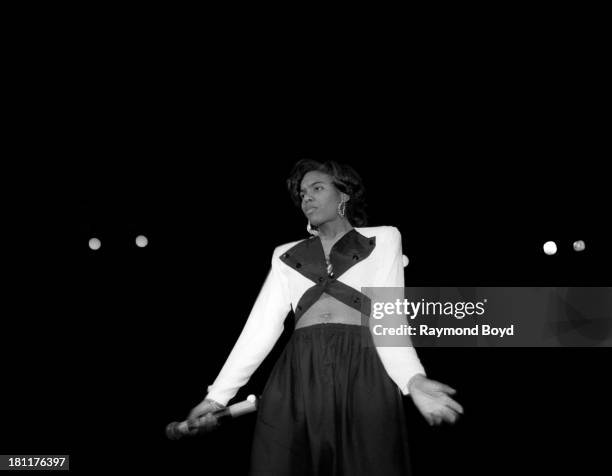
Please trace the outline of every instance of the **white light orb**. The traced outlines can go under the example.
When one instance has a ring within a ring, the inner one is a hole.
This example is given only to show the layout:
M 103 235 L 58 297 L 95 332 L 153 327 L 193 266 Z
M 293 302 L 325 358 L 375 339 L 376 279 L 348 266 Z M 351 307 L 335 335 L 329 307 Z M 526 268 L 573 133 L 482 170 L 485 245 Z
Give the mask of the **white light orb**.
M 553 241 L 547 241 L 543 246 L 544 252 L 548 255 L 554 255 L 557 251 L 557 246 L 555 242 Z
M 256 396 L 252 394 L 247 397 L 247 401 L 248 401 L 252 403 L 254 403 L 256 400 Z
M 578 240 L 573 243 L 573 247 L 575 251 L 579 252 L 584 250 L 585 248 L 585 242 L 582 240 Z
M 408 266 L 409 262 L 409 260 L 407 256 L 405 255 L 402 256 L 403 262 L 403 266 L 406 267 Z
M 140 235 L 136 237 L 136 245 L 141 248 L 146 247 L 148 243 L 148 239 L 144 235 Z
M 91 238 L 88 243 L 91 250 L 98 250 L 101 246 L 101 241 L 97 238 Z

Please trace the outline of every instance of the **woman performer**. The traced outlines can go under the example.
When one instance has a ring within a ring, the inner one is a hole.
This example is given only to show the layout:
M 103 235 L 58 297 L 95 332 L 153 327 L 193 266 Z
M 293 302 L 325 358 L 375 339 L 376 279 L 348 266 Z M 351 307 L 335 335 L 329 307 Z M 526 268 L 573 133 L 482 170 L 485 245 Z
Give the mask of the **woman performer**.
M 242 332 L 204 400 L 193 409 L 188 418 L 192 420 L 224 407 L 247 381 L 272 349 L 282 333 L 285 318 L 293 308 L 295 319 L 295 330 L 271 372 L 261 396 L 252 443 L 250 475 L 410 475 L 408 435 L 402 397 L 409 394 L 420 412 L 431 426 L 446 422 L 454 423 L 463 409 L 451 396 L 456 390 L 428 378 L 413 346 L 374 346 L 367 322 L 369 300 L 359 289 L 366 287 L 404 287 L 403 257 L 400 232 L 393 226 L 366 227 L 363 181 L 352 167 L 332 161 L 321 163 L 304 158 L 295 164 L 287 182 L 290 194 L 308 220 L 309 238 L 280 245 L 273 251 L 271 268 Z

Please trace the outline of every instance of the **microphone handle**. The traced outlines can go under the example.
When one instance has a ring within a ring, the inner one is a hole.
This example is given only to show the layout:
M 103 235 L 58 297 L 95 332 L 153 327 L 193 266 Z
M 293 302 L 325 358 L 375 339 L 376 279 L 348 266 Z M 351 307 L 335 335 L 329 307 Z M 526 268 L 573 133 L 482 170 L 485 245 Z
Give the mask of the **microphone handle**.
M 188 421 L 177 422 L 173 422 L 167 425 L 166 430 L 166 434 L 169 439 L 176 440 L 186 436 L 192 436 L 197 434 L 210 432 L 222 424 L 238 416 L 256 411 L 257 407 L 257 398 L 253 396 L 246 400 L 209 413 L 208 415 L 212 415 L 213 419 L 210 423 L 203 424 L 205 416 L 198 418 L 196 426 L 189 427 Z

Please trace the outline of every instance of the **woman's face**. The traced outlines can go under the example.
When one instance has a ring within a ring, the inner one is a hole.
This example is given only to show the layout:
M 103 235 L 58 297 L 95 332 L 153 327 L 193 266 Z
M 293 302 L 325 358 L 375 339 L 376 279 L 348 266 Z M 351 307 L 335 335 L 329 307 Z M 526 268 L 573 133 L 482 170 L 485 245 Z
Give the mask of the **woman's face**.
M 302 199 L 301 207 L 305 215 L 313 226 L 318 226 L 323 223 L 334 220 L 337 216 L 338 205 L 344 196 L 346 201 L 349 197 L 340 192 L 332 183 L 332 177 L 322 172 L 312 171 L 305 174 L 301 182 L 300 195 Z

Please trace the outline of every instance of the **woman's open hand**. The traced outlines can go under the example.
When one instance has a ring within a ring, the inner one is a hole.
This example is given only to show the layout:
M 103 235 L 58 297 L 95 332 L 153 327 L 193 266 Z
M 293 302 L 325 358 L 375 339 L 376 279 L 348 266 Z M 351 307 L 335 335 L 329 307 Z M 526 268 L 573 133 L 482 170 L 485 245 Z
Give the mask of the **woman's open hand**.
M 418 374 L 409 381 L 409 392 L 416 406 L 426 420 L 431 425 L 438 425 L 444 422 L 454 423 L 464 411 L 462 406 L 449 396 L 455 394 L 456 390 L 447 385 L 437 381 L 429 379 L 422 374 Z

